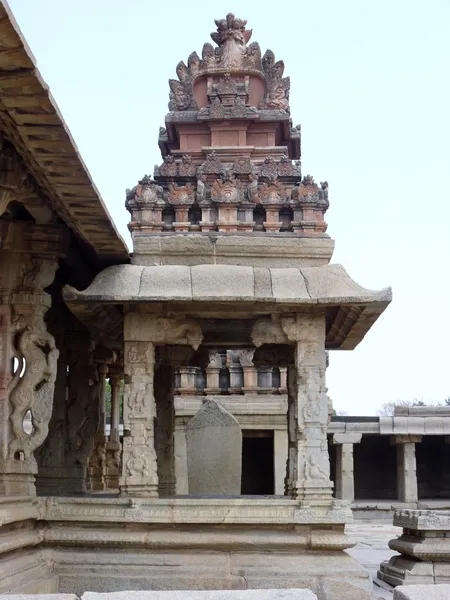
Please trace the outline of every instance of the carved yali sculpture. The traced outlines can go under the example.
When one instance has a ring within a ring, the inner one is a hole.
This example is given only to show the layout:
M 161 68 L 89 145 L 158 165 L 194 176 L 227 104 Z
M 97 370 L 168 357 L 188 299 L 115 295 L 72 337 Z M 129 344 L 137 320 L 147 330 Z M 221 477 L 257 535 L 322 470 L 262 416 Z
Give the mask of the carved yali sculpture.
M 54 390 L 59 352 L 56 348 L 53 336 L 46 331 L 41 310 L 25 321 L 24 317 L 20 317 L 18 322 L 19 328 L 17 348 L 18 363 L 10 395 L 10 401 L 12 412 L 10 417 L 13 435 L 8 449 L 12 459 L 17 451 L 23 451 L 25 460 L 30 458 L 33 451 L 43 443 L 48 433 L 48 427 L 52 411 Z M 23 429 L 23 421 L 28 411 L 30 411 L 33 428 L 32 432 L 29 436 Z
M 274 54 L 271 50 L 267 50 L 262 59 L 262 66 L 266 79 L 266 96 L 261 104 L 261 108 L 277 109 L 289 112 L 289 101 L 290 77 L 283 77 L 285 65 L 283 61 L 275 62 L 275 58 Z

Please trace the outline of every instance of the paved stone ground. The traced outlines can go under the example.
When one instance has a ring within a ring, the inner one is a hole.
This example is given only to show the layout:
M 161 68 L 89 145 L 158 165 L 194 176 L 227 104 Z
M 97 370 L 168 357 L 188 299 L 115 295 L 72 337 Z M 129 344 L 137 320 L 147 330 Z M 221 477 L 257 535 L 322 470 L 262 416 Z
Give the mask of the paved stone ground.
M 388 541 L 401 534 L 401 528 L 394 527 L 391 523 L 356 521 L 346 527 L 346 533 L 356 543 L 355 547 L 351 548 L 347 551 L 350 555 L 367 569 L 371 575 L 372 579 L 376 579 L 377 571 L 381 562 L 389 559 L 397 553 L 389 549 Z M 374 586 L 374 599 L 383 598 L 381 599 L 392 600 L 393 596 L 393 588 L 387 586 L 383 583 L 381 588 L 375 581 Z

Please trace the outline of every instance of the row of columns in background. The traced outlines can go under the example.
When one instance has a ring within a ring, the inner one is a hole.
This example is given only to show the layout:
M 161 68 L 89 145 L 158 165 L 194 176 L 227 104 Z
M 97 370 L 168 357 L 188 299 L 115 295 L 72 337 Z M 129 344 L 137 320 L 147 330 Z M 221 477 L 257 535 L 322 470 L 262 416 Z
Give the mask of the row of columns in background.
M 391 437 L 391 443 L 396 445 L 397 449 L 397 497 L 400 502 L 409 503 L 418 503 L 418 490 L 416 468 L 415 444 L 421 442 L 421 436 L 415 435 L 398 435 Z M 355 500 L 354 467 L 353 451 L 354 444 L 361 443 L 362 433 L 334 433 L 332 442 L 337 446 L 335 492 L 336 497 L 351 502 Z M 380 469 L 384 468 L 380 464 Z
M 177 393 L 182 395 L 199 394 L 213 394 L 228 393 L 232 394 L 263 393 L 276 393 L 285 394 L 287 390 L 287 367 L 256 367 L 247 360 L 247 364 L 232 363 L 222 366 L 215 366 L 209 365 L 204 372 L 199 367 L 191 366 L 183 366 L 176 369 L 176 383 Z M 211 351 L 215 365 L 219 364 L 216 359 L 217 351 Z M 253 352 L 245 350 L 246 356 L 249 357 Z M 234 354 L 239 354 L 239 351 L 234 351 Z

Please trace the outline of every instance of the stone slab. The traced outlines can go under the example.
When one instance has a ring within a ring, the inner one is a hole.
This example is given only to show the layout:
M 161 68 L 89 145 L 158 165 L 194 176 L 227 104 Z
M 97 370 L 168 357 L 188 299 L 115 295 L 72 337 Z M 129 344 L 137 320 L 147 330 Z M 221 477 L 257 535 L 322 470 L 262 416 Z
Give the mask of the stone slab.
M 409 585 L 397 587 L 394 592 L 393 596 L 393 600 L 448 600 L 450 597 L 450 585 L 443 584 L 441 585 Z
M 317 600 L 317 596 L 309 590 L 301 589 L 266 589 L 264 590 L 208 590 L 202 591 L 198 590 L 188 591 L 128 591 L 108 593 L 103 593 L 87 592 L 82 596 L 82 600 Z M 69 600 L 69 598 L 65 599 L 60 600 Z
M 239 495 L 241 490 L 241 471 L 242 433 L 238 421 L 222 406 L 214 400 L 210 399 L 205 402 L 203 406 L 187 425 L 186 430 L 188 477 L 189 494 Z

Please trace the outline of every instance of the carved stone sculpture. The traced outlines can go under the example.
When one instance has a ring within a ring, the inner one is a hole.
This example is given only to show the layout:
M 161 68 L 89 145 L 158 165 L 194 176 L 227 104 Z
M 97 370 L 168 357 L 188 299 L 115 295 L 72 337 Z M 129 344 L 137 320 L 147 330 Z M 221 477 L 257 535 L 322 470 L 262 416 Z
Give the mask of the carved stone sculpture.
M 259 200 L 261 204 L 270 206 L 277 205 L 281 205 L 286 202 L 288 197 L 288 193 L 286 189 L 280 182 L 275 179 L 270 183 L 263 183 L 258 190 L 258 194 Z
M 220 174 L 224 170 L 224 166 L 217 154 L 213 150 L 213 152 L 207 155 L 206 160 L 199 168 L 199 174 Z
M 266 79 L 266 94 L 261 106 L 265 108 L 277 109 L 289 112 L 289 99 L 290 81 L 289 77 L 283 77 L 284 71 L 284 61 L 275 62 L 275 58 L 274 54 L 271 50 L 267 50 L 262 59 L 262 66 Z
M 196 176 L 197 170 L 196 166 L 192 161 L 191 155 L 185 154 L 182 157 L 181 162 L 178 167 L 178 175 L 186 177 L 192 177 Z
M 211 197 L 214 202 L 228 204 L 240 204 L 245 198 L 244 188 L 240 180 L 235 178 L 229 170 L 220 175 L 222 176 L 213 183 L 211 190 Z
M 178 206 L 189 206 L 193 204 L 195 200 L 195 191 L 193 186 L 189 183 L 183 186 L 179 185 L 175 183 L 169 183 L 168 186 L 169 193 L 168 194 L 168 202 L 173 205 Z
M 219 47 L 217 52 L 212 55 L 209 48 L 204 49 L 204 57 L 208 62 L 208 67 L 214 65 L 212 58 L 214 57 L 215 63 L 218 67 L 230 69 L 237 69 L 252 66 L 258 68 L 261 58 L 260 49 L 258 44 L 254 43 L 247 47 L 252 34 L 252 30 L 246 30 L 247 21 L 237 18 L 230 12 L 225 19 L 215 20 L 217 27 L 217 31 L 211 34 L 211 38 Z

